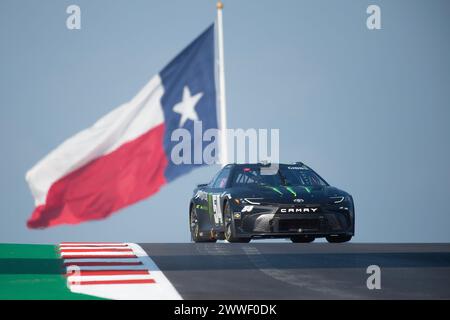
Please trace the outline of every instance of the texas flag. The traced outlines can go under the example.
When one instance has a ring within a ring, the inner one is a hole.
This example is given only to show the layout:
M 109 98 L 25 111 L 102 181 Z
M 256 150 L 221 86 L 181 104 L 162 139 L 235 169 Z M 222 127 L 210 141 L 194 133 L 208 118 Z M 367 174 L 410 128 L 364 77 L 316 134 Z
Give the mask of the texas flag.
M 171 133 L 178 128 L 183 128 L 189 131 L 194 140 L 194 126 L 201 122 L 203 130 L 218 128 L 216 105 L 214 25 L 211 25 L 160 72 L 150 80 L 132 100 L 120 106 L 101 118 L 92 126 L 74 135 L 52 151 L 27 172 L 26 178 L 35 201 L 35 208 L 27 224 L 29 228 L 42 228 L 63 224 L 75 224 L 89 220 L 103 219 L 120 209 L 152 195 L 158 191 L 162 186 L 202 164 L 174 163 L 171 158 L 172 147 L 178 142 L 171 140 Z M 206 143 L 192 140 L 192 154 L 199 152 L 195 148 L 203 149 Z

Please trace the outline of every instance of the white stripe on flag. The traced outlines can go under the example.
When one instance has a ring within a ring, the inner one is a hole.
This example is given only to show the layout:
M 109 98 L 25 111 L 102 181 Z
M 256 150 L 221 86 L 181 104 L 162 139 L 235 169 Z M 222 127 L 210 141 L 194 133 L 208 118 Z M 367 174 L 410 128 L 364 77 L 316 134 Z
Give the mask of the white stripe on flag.
M 141 91 L 130 101 L 120 106 L 101 118 L 92 126 L 78 133 L 65 141 L 41 160 L 26 173 L 26 178 L 34 198 L 36 206 L 44 204 L 50 187 L 61 178 L 95 159 L 112 152 L 127 142 L 135 139 L 164 122 L 164 115 L 160 100 L 164 93 L 164 89 L 159 74 L 151 79 Z

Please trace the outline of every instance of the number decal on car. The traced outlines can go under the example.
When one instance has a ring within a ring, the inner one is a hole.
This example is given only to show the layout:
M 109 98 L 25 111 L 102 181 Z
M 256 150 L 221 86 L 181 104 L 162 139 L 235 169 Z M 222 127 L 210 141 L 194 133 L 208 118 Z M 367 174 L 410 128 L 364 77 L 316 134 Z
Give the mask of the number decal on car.
M 213 194 L 212 196 L 213 208 L 214 216 L 214 220 L 216 224 L 220 225 L 223 223 L 222 218 L 222 213 L 220 203 L 220 194 Z

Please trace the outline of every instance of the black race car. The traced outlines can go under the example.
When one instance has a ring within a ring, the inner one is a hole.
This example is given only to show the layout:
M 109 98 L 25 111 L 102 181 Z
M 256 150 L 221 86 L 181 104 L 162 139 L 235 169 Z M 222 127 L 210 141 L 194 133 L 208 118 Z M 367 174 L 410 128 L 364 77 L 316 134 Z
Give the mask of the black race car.
M 259 238 L 289 238 L 294 242 L 310 242 L 319 237 L 326 237 L 328 242 L 348 242 L 354 234 L 354 227 L 355 217 L 353 200 L 351 195 L 330 185 L 309 167 L 300 162 L 292 164 L 270 164 L 266 163 L 250 164 L 230 164 L 221 169 L 208 184 L 199 184 L 195 190 L 189 206 L 189 216 L 191 235 L 193 242 L 212 242 L 225 239 L 231 242 L 248 242 L 252 239 Z

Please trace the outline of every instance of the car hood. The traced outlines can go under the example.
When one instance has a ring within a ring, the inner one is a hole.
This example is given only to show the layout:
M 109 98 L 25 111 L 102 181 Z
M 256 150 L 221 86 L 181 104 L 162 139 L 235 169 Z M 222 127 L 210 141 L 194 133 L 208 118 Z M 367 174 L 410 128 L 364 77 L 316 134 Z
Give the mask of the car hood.
M 276 203 L 295 204 L 294 199 L 303 199 L 302 204 L 314 203 L 315 204 L 328 202 L 329 197 L 338 196 L 344 196 L 348 193 L 331 186 L 313 186 L 309 187 L 297 186 L 280 186 L 258 185 L 259 186 L 245 187 L 239 187 L 233 188 L 232 196 L 235 198 L 262 198 L 262 203 Z

